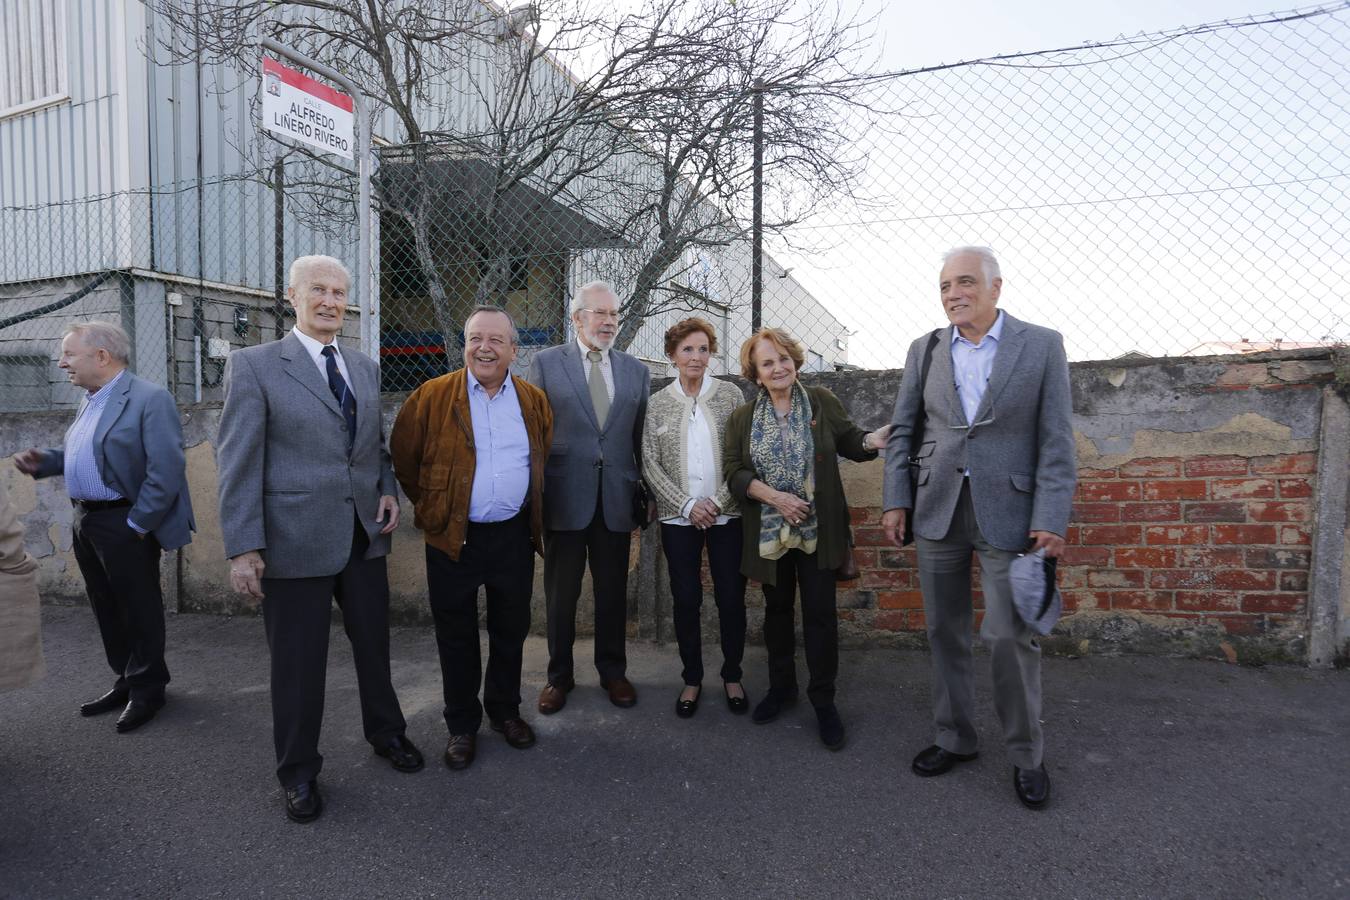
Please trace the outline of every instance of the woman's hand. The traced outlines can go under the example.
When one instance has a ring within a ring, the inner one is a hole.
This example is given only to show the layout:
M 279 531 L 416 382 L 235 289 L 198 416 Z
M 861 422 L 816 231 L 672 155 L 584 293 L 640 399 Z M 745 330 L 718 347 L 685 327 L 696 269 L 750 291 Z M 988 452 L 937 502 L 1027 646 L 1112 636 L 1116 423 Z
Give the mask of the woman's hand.
M 885 449 L 892 427 L 889 423 L 876 430 L 865 435 L 863 439 L 863 445 L 864 449 L 880 452 Z
M 810 503 L 790 493 L 780 491 L 775 493 L 769 503 L 781 513 L 786 521 L 793 525 L 798 525 L 802 523 L 810 512 Z
M 707 530 L 716 524 L 716 519 L 721 510 L 710 498 L 700 498 L 691 509 L 689 519 L 693 525 L 701 530 Z

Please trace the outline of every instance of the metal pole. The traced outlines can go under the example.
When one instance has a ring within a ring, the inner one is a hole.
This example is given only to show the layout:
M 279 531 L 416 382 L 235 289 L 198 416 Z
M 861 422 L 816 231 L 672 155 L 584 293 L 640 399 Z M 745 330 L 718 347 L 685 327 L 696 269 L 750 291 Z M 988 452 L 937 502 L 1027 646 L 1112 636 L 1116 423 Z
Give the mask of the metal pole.
M 331 68 L 271 38 L 263 37 L 261 41 L 262 47 L 337 83 L 351 95 L 354 101 L 357 173 L 359 182 L 358 217 L 358 256 L 353 280 L 358 307 L 362 314 L 360 325 L 360 343 L 363 350 L 379 365 L 379 309 L 375 291 L 369 275 L 371 267 L 370 190 L 370 144 L 365 97 L 352 81 Z
M 753 176 L 752 211 L 751 311 L 752 331 L 760 330 L 762 317 L 763 271 L 762 273 L 763 239 L 763 91 L 762 82 L 756 81 L 753 91 Z
M 285 334 L 285 300 L 286 262 L 284 258 L 285 236 L 285 217 L 284 213 L 285 185 L 284 160 L 278 159 L 273 166 L 274 212 L 274 339 L 281 339 Z

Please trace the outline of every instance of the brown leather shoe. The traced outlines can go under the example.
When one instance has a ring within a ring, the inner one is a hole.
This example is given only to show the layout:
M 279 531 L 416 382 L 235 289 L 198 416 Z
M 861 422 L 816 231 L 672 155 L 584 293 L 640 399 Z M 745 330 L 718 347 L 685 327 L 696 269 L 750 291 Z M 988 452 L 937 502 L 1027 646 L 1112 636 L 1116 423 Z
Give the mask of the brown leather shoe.
M 455 735 L 451 734 L 445 752 L 444 757 L 447 767 L 456 770 L 466 769 L 473 761 L 476 753 L 476 734 Z
M 574 688 L 575 684 L 573 680 L 569 679 L 565 682 L 558 683 L 548 682 L 539 695 L 538 706 L 539 712 L 546 715 L 551 715 L 561 710 L 566 705 L 566 694 Z
M 491 721 L 491 729 L 503 734 L 507 743 L 512 747 L 518 749 L 525 749 L 535 744 L 535 736 L 531 728 L 523 719 L 517 717 L 499 721 Z
M 611 703 L 618 707 L 627 708 L 634 706 L 638 700 L 635 687 L 623 676 L 606 681 L 602 685 L 608 692 Z

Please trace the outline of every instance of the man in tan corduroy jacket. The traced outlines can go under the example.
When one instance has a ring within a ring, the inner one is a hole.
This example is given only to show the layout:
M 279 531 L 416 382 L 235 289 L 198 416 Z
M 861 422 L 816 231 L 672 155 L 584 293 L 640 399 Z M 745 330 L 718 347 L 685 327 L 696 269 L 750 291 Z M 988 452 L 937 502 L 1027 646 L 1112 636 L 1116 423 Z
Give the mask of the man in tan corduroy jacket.
M 522 749 L 534 744 L 534 734 L 519 712 L 523 645 L 529 629 L 535 553 L 542 554 L 544 468 L 552 442 L 553 415 L 544 392 L 509 372 L 518 350 L 516 326 L 504 309 L 478 306 L 465 321 L 465 368 L 426 382 L 410 395 L 396 418 L 390 444 L 396 476 L 415 508 L 415 525 L 425 533 L 429 603 L 433 613 L 442 673 L 446 721 L 450 736 L 444 759 L 451 769 L 464 769 L 473 762 L 483 712 L 511 746 Z M 485 586 L 489 657 L 484 677 L 479 650 L 477 594 Z

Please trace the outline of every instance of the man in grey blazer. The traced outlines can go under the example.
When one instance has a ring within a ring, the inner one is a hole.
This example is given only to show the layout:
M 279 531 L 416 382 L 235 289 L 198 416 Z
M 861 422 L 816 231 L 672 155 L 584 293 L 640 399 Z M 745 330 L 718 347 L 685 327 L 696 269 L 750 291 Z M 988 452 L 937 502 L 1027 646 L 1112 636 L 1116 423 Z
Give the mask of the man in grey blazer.
M 271 694 L 278 779 L 286 793 L 286 813 L 295 822 L 312 822 L 323 810 L 316 779 L 323 764 L 318 745 L 322 717 L 332 601 L 338 602 L 354 658 L 366 740 L 400 772 L 421 770 L 424 758 L 405 735 L 406 723 L 390 677 L 386 558 L 399 517 L 395 481 L 383 434 L 377 364 L 355 349 L 338 347 L 350 278 L 343 264 L 328 256 L 306 256 L 293 261 L 287 295 L 296 312 L 296 327 L 283 339 L 235 351 L 228 357 L 217 451 L 222 532 L 234 590 L 261 600 L 271 659 Z
M 576 609 L 588 557 L 592 577 L 595 611 L 594 661 L 602 684 L 615 706 L 630 707 L 636 703 L 636 690 L 626 677 L 626 616 L 628 563 L 631 534 L 640 524 L 633 508 L 639 484 L 641 435 L 650 389 L 650 372 L 641 361 L 612 347 L 619 325 L 619 301 L 613 289 L 604 282 L 589 282 L 576 293 L 570 308 L 577 339 L 534 355 L 526 379 L 546 392 L 554 417 L 553 441 L 545 470 L 545 553 L 544 568 L 549 656 L 548 679 L 538 701 L 539 712 L 552 715 L 565 705 L 567 693 L 575 686 L 573 658 Z
M 165 687 L 170 679 L 165 659 L 165 625 L 160 578 L 161 549 L 173 550 L 189 544 L 195 526 L 186 477 L 182 430 L 177 407 L 168 391 L 127 371 L 131 344 L 124 329 L 109 322 L 81 322 L 65 328 L 58 366 L 66 371 L 71 383 L 87 391 L 61 448 L 25 450 L 15 456 L 17 469 L 38 479 L 63 474 L 73 507 L 72 543 L 110 665 L 117 677 L 110 691 L 80 707 L 81 715 L 90 716 L 121 709 L 115 730 L 126 733 L 150 721 L 165 702 Z
M 1060 334 L 1019 320 L 997 309 L 1002 283 L 996 258 L 986 247 L 958 247 L 946 253 L 940 277 L 941 298 L 952 327 L 935 333 L 927 382 L 921 399 L 919 377 L 931 338 L 927 334 L 911 345 L 895 406 L 885 464 L 883 529 L 895 547 L 902 543 L 907 516 L 911 515 L 934 674 L 935 743 L 917 755 L 911 768 L 921 776 L 937 776 L 977 755 L 977 736 L 973 725 L 971 559 L 978 554 L 984 603 L 981 637 L 991 652 L 995 699 L 1018 798 L 1029 807 L 1041 807 L 1049 800 L 1049 780 L 1042 758 L 1040 651 L 1034 632 L 1017 617 L 1012 600 L 1008 566 L 1019 553 L 1037 547 L 1053 558 L 1062 554 L 1076 478 L 1069 372 Z M 911 436 L 921 430 L 917 478 L 911 483 Z

